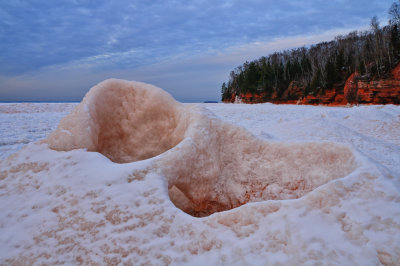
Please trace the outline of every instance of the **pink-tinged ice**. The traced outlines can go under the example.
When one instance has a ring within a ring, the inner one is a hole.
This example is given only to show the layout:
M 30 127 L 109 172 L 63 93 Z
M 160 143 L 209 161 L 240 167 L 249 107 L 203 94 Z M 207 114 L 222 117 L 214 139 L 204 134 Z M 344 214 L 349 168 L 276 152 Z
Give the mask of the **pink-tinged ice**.
M 143 83 L 111 79 L 103 82 L 92 88 L 73 112 L 62 120 L 56 131 L 49 135 L 48 141 L 50 148 L 57 150 L 68 150 L 80 148 L 85 148 L 89 151 L 96 151 L 102 153 L 115 162 L 125 162 L 141 160 L 153 157 L 173 147 L 183 139 L 183 130 L 180 117 L 182 106 L 175 101 L 169 94 L 159 88 Z
M 184 211 L 196 216 L 201 216 L 234 208 L 251 201 L 277 200 L 298 198 L 317 187 L 331 180 L 348 175 L 355 167 L 354 157 L 350 149 L 342 145 L 331 143 L 270 143 L 256 138 L 245 130 L 206 115 L 203 111 L 181 105 L 163 90 L 147 84 L 118 80 L 107 80 L 92 88 L 83 100 L 71 114 L 63 119 L 56 131 L 51 134 L 48 139 L 49 147 L 56 150 L 70 150 L 80 148 L 100 152 L 115 162 L 130 162 L 150 158 L 169 150 L 156 166 L 167 179 L 170 190 L 169 195 L 173 202 Z

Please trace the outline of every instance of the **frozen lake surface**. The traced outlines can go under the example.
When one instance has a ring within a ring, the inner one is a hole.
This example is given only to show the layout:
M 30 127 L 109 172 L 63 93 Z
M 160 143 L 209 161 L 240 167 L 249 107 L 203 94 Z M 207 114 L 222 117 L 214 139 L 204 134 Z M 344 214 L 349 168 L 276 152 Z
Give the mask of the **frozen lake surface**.
M 48 134 L 54 130 L 57 126 L 62 117 L 66 116 L 77 104 L 73 103 L 0 103 L 0 159 L 3 159 L 20 149 L 26 144 L 35 141 L 46 138 Z
M 0 107 L 0 264 L 116 264 L 133 263 L 211 265 L 297 265 L 331 264 L 338 265 L 400 265 L 400 106 L 381 106 L 330 107 L 262 104 L 253 105 L 235 104 L 186 104 L 177 111 L 181 118 L 190 121 L 188 129 L 182 134 L 183 141 L 165 152 L 145 160 L 117 163 L 120 158 L 112 149 L 99 153 L 76 149 L 69 151 L 54 151 L 45 144 L 33 143 L 46 138 L 56 128 L 59 122 L 78 105 L 73 103 L 2 103 Z M 209 216 L 200 218 L 189 215 L 193 208 L 191 200 L 205 185 L 196 181 L 199 176 L 212 176 L 214 162 L 221 160 L 216 171 L 246 187 L 246 191 L 236 184 L 230 186 L 229 179 L 215 182 L 214 190 L 221 191 L 220 201 Z M 297 182 L 274 180 L 274 176 L 288 177 L 291 173 L 286 169 L 301 167 L 308 157 L 315 158 L 317 172 L 298 170 Z M 354 164 L 347 159 L 342 161 L 343 171 L 337 171 L 317 160 L 319 156 L 325 156 L 335 164 L 341 160 L 340 156 L 349 156 L 349 150 Z M 230 210 L 218 211 L 225 197 L 233 201 L 245 199 L 246 204 Z M 325 170 L 335 176 L 315 185 L 301 174 L 318 176 Z M 263 167 L 263 157 L 268 158 L 268 148 L 275 153 L 260 171 L 272 177 L 267 183 L 254 168 Z M 252 137 L 234 128 L 228 124 L 238 126 L 250 132 Z M 283 158 L 272 166 L 273 157 Z M 267 194 L 258 189 L 260 181 Z M 191 184 L 195 191 L 185 190 Z M 182 182 L 186 178 L 192 178 L 189 183 Z M 260 158 L 254 158 L 253 154 L 260 154 Z M 103 142 L 111 136 L 103 136 Z M 122 119 L 132 119 L 123 115 Z

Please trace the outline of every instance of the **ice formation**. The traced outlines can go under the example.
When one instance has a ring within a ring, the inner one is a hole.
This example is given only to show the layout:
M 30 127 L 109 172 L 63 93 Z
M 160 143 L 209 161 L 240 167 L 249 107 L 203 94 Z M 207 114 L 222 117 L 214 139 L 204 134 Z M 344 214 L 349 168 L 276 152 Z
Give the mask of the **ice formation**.
M 355 162 L 352 152 L 345 146 L 332 143 L 292 143 L 268 142 L 256 138 L 251 134 L 243 129 L 203 115 L 191 113 L 195 117 L 191 122 L 185 139 L 179 146 L 172 149 L 162 158 L 160 168 L 164 176 L 166 176 L 170 187 L 175 185 L 174 192 L 180 191 L 178 195 L 183 193 L 189 201 L 175 200 L 175 193 L 170 192 L 170 196 L 174 203 L 186 212 L 196 216 L 201 216 L 234 208 L 248 202 L 268 200 L 277 200 L 298 198 L 317 187 L 334 179 L 346 176 L 355 168 Z
M 116 162 L 127 162 L 141 160 L 153 157 L 173 147 L 183 139 L 184 126 L 180 117 L 182 107 L 167 93 L 156 87 L 136 82 L 131 82 L 111 79 L 103 82 L 92 88 L 73 112 L 62 120 L 56 131 L 49 136 L 48 141 L 50 148 L 57 150 L 68 150 L 80 148 L 85 148 L 89 151 L 96 151 L 101 153 Z
M 63 119 L 57 129 L 48 138 L 49 147 L 56 150 L 69 150 L 79 148 L 100 152 L 115 162 L 124 163 L 147 159 L 168 151 L 160 160 L 156 168 L 168 179 L 170 199 L 180 208 L 186 212 L 196 216 L 202 216 L 234 208 L 250 201 L 277 200 L 297 198 L 330 180 L 346 176 L 356 167 L 350 148 L 333 143 L 272 143 L 256 138 L 244 129 L 221 121 L 197 107 L 183 106 L 161 89 L 141 83 L 118 80 L 106 80 L 90 90 L 81 103 L 71 114 Z
M 92 88 L 81 103 L 65 118 L 45 142 L 32 143 L 0 163 L 0 264 L 67 264 L 122 265 L 155 264 L 278 265 L 321 264 L 400 265 L 400 165 L 400 141 L 398 133 L 400 126 L 400 107 L 384 107 L 335 108 L 262 105 L 253 106 L 237 105 L 184 105 L 176 102 L 170 95 L 158 88 L 142 83 L 114 80 L 107 80 Z

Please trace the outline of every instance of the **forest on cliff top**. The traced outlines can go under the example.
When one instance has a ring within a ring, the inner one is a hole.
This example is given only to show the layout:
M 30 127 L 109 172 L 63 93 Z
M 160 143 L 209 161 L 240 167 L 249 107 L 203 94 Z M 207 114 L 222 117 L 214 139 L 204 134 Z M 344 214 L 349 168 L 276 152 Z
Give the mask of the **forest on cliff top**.
M 324 95 L 326 90 L 336 86 L 343 86 L 348 77 L 355 72 L 367 79 L 380 79 L 388 77 L 391 71 L 400 61 L 400 0 L 393 3 L 389 10 L 389 20 L 388 25 L 381 27 L 376 16 L 371 19 L 370 30 L 361 32 L 355 31 L 343 36 L 336 36 L 334 40 L 313 45 L 274 53 L 250 62 L 247 62 L 231 71 L 229 81 L 222 84 L 221 91 L 222 101 L 228 102 L 233 101 L 236 95 L 248 93 L 262 95 L 261 102 L 267 102 L 273 100 L 283 101 L 292 100 L 299 95 L 284 93 L 292 82 L 301 90 L 302 96 L 313 95 Z M 354 95 L 347 94 L 347 101 L 352 103 Z

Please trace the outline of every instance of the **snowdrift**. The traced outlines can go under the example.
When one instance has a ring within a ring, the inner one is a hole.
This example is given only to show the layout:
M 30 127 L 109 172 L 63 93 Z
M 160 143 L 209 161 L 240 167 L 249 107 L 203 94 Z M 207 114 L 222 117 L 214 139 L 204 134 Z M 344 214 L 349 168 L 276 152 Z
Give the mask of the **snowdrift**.
M 184 105 L 177 102 L 167 93 L 156 87 L 142 83 L 117 80 L 107 80 L 92 88 L 78 106 L 60 122 L 59 126 L 45 141 L 31 144 L 0 163 L 0 264 L 20 265 L 35 264 L 136 265 L 140 264 L 243 265 L 265 264 L 270 265 L 326 264 L 395 265 L 400 263 L 400 188 L 395 162 L 400 153 L 397 146 L 398 135 L 392 133 L 379 143 L 385 147 L 379 155 L 385 160 L 381 165 L 375 161 L 381 159 L 373 154 L 369 158 L 354 149 L 367 150 L 365 143 L 371 143 L 371 137 L 358 141 L 360 133 L 331 122 L 329 116 L 316 107 L 291 110 L 289 106 L 260 105 L 251 107 L 220 105 L 207 109 L 199 105 Z M 231 118 L 238 114 L 235 119 L 253 129 L 252 133 L 239 126 L 224 122 L 209 109 L 223 108 Z M 350 109 L 330 113 L 344 121 L 365 126 L 364 120 L 349 118 Z M 350 139 L 346 145 L 321 140 L 334 140 L 343 136 Z M 290 141 L 278 141 L 273 135 L 291 136 L 296 136 Z M 398 110 L 386 109 L 378 114 L 392 112 L 394 117 L 400 114 Z M 254 133 L 257 126 L 269 132 Z M 368 150 L 376 153 L 378 145 Z M 364 127 L 365 132 L 371 133 L 372 129 Z M 375 132 L 383 132 L 380 126 Z M 347 145 L 355 143 L 352 149 Z

